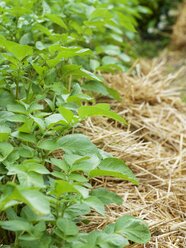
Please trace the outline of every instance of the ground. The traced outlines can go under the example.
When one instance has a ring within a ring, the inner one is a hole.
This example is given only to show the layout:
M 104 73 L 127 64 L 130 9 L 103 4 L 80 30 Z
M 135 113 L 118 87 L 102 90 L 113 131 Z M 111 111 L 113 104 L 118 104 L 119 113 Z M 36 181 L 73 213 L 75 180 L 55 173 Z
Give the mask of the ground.
M 148 61 L 147 60 L 137 61 L 129 74 L 111 75 L 105 75 L 105 78 L 109 85 L 113 87 L 119 91 L 122 97 L 121 102 L 112 102 L 112 108 L 126 118 L 128 122 L 128 127 L 121 126 L 114 122 L 102 118 L 88 119 L 83 127 L 82 131 L 92 139 L 92 141 L 105 150 L 108 151 L 124 160 L 129 167 L 135 172 L 139 180 L 139 186 L 134 186 L 130 183 L 124 182 L 110 178 L 99 178 L 94 181 L 95 187 L 99 187 L 103 185 L 123 197 L 123 205 L 119 207 L 114 205 L 108 207 L 106 218 L 93 215 L 89 217 L 91 220 L 91 226 L 81 227 L 89 230 L 102 228 L 105 224 L 112 222 L 119 216 L 126 214 L 133 215 L 143 219 L 149 224 L 152 237 L 150 242 L 144 246 L 142 245 L 131 244 L 131 248 L 149 247 L 166 248 L 182 248 L 186 247 L 186 223 L 185 218 L 186 206 L 185 202 L 186 198 L 186 182 L 185 178 L 186 168 L 186 106 L 180 97 L 180 93 L 184 98 L 184 86 L 186 89 L 186 83 L 184 77 L 186 70 L 185 61 L 179 52 L 166 52 L 165 52 L 158 58 Z

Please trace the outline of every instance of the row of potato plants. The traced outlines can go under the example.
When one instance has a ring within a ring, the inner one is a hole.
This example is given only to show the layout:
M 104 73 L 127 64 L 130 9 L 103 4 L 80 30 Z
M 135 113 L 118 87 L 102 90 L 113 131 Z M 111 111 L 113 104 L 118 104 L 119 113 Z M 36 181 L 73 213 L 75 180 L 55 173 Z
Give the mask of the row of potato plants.
M 113 157 L 97 147 L 84 135 L 76 132 L 76 127 L 88 117 L 101 115 L 120 123 L 126 125 L 125 119 L 111 110 L 109 104 L 103 103 L 96 104 L 95 93 L 119 100 L 119 93 L 105 84 L 102 77 L 95 75 L 98 71 L 102 72 L 118 70 L 125 70 L 129 64 L 132 55 L 130 43 L 135 31 L 136 17 L 147 9 L 139 6 L 137 0 L 122 0 L 118 1 L 106 0 L 62 0 L 58 1 L 50 0 L 41 1 L 35 0 L 5 0 L 0 2 L 0 150 L 0 239 L 1 247 L 45 248 L 49 247 L 82 248 L 92 247 L 111 248 L 121 248 L 127 246 L 129 242 L 146 243 L 150 237 L 147 225 L 141 220 L 127 215 L 121 217 L 113 223 L 108 225 L 102 230 L 94 230 L 88 233 L 81 231 L 81 225 L 89 223 L 86 216 L 95 211 L 101 215 L 105 215 L 105 206 L 112 203 L 122 205 L 122 198 L 104 188 L 93 188 L 90 179 L 96 177 L 109 176 L 129 181 L 137 186 L 138 182 L 136 177 L 123 161 Z

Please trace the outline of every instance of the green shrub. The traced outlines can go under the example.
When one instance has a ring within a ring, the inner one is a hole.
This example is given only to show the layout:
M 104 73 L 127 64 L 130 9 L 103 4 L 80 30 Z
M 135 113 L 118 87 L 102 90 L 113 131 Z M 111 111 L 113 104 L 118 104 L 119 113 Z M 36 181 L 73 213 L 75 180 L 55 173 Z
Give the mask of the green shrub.
M 110 192 L 105 189 L 94 189 L 90 183 L 90 178 L 98 176 L 111 176 L 132 182 L 137 185 L 138 181 L 130 169 L 120 160 L 99 149 L 85 136 L 71 131 L 82 121 L 88 117 L 101 115 L 126 125 L 125 119 L 110 110 L 110 105 L 103 103 L 96 104 L 91 91 L 119 100 L 119 94 L 104 84 L 102 79 L 92 72 L 110 70 L 111 67 L 115 69 L 123 69 L 129 60 L 129 56 L 124 53 L 124 49 L 129 50 L 130 44 L 122 40 L 135 30 L 136 23 L 135 18 L 138 14 L 137 1 L 90 1 L 65 1 L 7 0 L 0 3 L 0 63 L 1 67 L 0 82 L 0 212 L 1 243 L 7 247 L 21 247 L 26 248 L 35 246 L 39 248 L 70 247 L 83 248 L 88 247 L 123 247 L 127 245 L 129 240 L 140 243 L 148 242 L 150 236 L 147 225 L 140 220 L 129 216 L 121 217 L 114 223 L 107 226 L 104 230 L 87 233 L 82 232 L 78 226 L 87 221 L 85 216 L 93 210 L 104 216 L 105 205 L 110 203 L 121 204 L 123 200 L 114 193 Z

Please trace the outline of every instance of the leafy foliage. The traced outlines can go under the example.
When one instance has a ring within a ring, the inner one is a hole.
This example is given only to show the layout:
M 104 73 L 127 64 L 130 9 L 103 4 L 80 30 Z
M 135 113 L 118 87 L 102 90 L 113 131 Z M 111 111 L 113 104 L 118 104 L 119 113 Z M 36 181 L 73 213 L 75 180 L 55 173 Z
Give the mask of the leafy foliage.
M 4 244 L 25 248 L 34 247 L 75 247 L 84 248 L 88 246 L 97 247 L 122 247 L 127 245 L 129 240 L 141 243 L 148 241 L 149 233 L 147 226 L 142 222 L 132 217 L 127 217 L 101 231 L 95 231 L 88 233 L 81 232 L 78 227 L 82 222 L 86 222 L 86 215 L 93 210 L 104 216 L 105 204 L 122 204 L 122 199 L 113 192 L 109 192 L 105 189 L 94 189 L 90 183 L 90 179 L 95 176 L 112 176 L 129 181 L 137 185 L 138 181 L 132 172 L 123 162 L 100 150 L 84 135 L 70 132 L 82 121 L 88 117 L 101 115 L 126 125 L 125 119 L 111 110 L 108 104 L 101 103 L 96 104 L 91 91 L 119 100 L 119 93 L 105 85 L 101 77 L 96 75 L 96 71 L 106 71 L 112 69 L 124 69 L 130 59 L 129 54 L 124 54 L 124 49 L 128 50 L 128 43 L 123 43 L 123 38 L 135 31 L 136 22 L 135 18 L 138 14 L 139 7 L 136 1 L 87 0 L 82 2 L 77 0 L 66 1 L 6 0 L 0 2 L 0 63 L 1 67 L 0 86 L 0 205 L 1 217 L 0 226 Z M 117 233 L 117 225 L 121 222 L 126 227 Z M 133 236 L 133 229 L 136 234 L 136 240 Z M 147 234 L 141 237 L 141 231 Z
M 147 1 L 143 0 L 139 0 L 139 3 L 145 6 L 149 9 L 149 15 L 143 14 L 144 18 L 140 18 L 138 27 L 139 35 L 136 36 L 136 50 L 140 56 L 149 57 L 154 57 L 164 48 L 170 43 L 171 39 L 172 27 L 175 22 L 176 18 L 178 14 L 178 5 L 184 0 L 171 0 L 173 1 L 165 0 L 153 0 Z
M 163 32 L 170 32 L 171 26 L 174 23 L 176 15 L 177 15 L 176 10 L 177 5 L 183 1 L 181 0 L 171 0 L 173 1 L 165 0 L 166 1 L 158 0 L 152 0 L 147 2 L 143 0 L 140 0 L 140 4 L 147 6 L 149 10 L 151 10 L 149 14 L 146 18 L 141 18 L 141 24 L 140 28 L 143 32 L 142 33 L 143 36 L 147 38 L 154 38 L 157 36 L 162 36 L 163 38 Z

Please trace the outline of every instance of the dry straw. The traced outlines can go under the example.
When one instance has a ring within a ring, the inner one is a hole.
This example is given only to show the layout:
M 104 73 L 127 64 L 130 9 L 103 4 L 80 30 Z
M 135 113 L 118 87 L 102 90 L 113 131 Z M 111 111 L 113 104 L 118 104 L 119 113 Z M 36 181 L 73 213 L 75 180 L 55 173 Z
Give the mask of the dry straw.
M 117 193 L 123 198 L 123 206 L 112 205 L 108 207 L 106 216 L 101 217 L 93 213 L 89 217 L 91 225 L 82 226 L 82 229 L 89 231 L 93 229 L 99 229 L 112 222 L 118 217 L 124 214 L 130 214 L 143 219 L 149 224 L 152 236 L 151 240 L 146 246 L 131 244 L 133 248 L 147 247 L 164 248 L 186 248 L 186 222 L 185 218 L 186 202 L 186 180 L 185 176 L 186 172 L 186 106 L 180 101 L 178 89 L 170 86 L 179 76 L 180 71 L 173 74 L 171 73 L 167 75 L 164 71 L 166 67 L 164 62 L 156 60 L 150 64 L 145 62 L 135 64 L 130 74 L 105 75 L 105 78 L 109 85 L 113 87 L 119 91 L 122 97 L 121 103 L 113 101 L 111 104 L 113 109 L 126 118 L 129 124 L 128 126 L 122 126 L 115 122 L 101 117 L 87 120 L 79 131 L 83 132 L 90 137 L 93 142 L 103 149 L 124 160 L 129 167 L 133 170 L 139 179 L 140 184 L 137 188 L 130 183 L 110 178 L 98 178 L 93 181 L 95 187 L 99 187 L 104 186 Z

